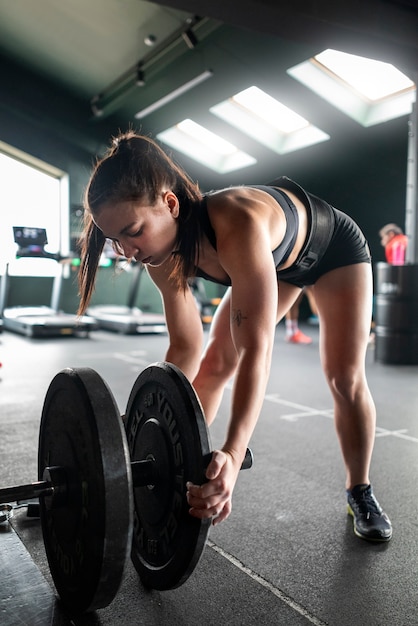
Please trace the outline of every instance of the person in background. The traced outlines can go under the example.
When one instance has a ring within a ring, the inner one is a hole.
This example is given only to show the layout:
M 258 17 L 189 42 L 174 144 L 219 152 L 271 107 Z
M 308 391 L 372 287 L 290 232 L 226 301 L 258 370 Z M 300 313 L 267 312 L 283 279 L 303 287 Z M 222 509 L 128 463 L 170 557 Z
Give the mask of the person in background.
M 298 298 L 286 314 L 285 317 L 286 339 L 288 343 L 304 344 L 306 345 L 312 343 L 312 338 L 308 336 L 300 330 L 299 325 L 300 304 L 306 294 L 311 311 L 311 315 L 307 322 L 314 324 L 319 324 L 319 319 L 314 296 L 310 287 L 305 287 L 305 288 Z
M 387 263 L 393 265 L 403 265 L 405 262 L 405 258 L 408 239 L 399 226 L 393 223 L 389 223 L 382 227 L 379 232 L 381 243 L 385 250 L 385 255 Z
M 397 266 L 405 264 L 406 250 L 408 242 L 408 239 L 401 228 L 396 223 L 388 223 L 379 230 L 379 235 L 381 240 L 381 244 L 385 250 L 385 257 L 388 264 Z M 371 331 L 369 338 L 369 344 L 375 344 L 375 325 L 374 320 L 375 298 L 373 296 L 373 305 Z

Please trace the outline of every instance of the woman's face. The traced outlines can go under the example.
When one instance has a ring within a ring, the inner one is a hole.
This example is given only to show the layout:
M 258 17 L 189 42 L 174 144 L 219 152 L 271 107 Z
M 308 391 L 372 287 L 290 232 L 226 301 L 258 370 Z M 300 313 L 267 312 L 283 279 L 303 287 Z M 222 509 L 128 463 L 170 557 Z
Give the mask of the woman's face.
M 106 204 L 102 206 L 94 221 L 105 237 L 115 241 L 123 251 L 124 255 L 128 258 L 133 258 L 137 261 L 152 266 L 159 266 L 170 257 L 175 249 L 177 237 L 179 205 L 176 195 L 170 191 L 160 192 L 155 204 L 151 205 L 145 200 L 124 201 Z

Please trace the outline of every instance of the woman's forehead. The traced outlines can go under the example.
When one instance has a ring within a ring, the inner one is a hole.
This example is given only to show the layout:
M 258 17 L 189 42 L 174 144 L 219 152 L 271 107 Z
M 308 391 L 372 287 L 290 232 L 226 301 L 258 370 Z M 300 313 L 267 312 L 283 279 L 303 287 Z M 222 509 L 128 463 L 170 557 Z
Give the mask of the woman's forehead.
M 96 211 L 93 217 L 94 222 L 103 230 L 102 225 L 109 227 L 113 227 L 120 228 L 136 214 L 130 202 L 110 202 L 102 205 L 98 211 Z

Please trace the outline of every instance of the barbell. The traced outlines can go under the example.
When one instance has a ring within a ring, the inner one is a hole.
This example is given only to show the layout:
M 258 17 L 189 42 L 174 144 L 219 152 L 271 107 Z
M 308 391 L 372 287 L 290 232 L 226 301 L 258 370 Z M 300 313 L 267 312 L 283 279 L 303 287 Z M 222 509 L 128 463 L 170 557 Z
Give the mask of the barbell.
M 191 384 L 177 367 L 164 361 L 147 366 L 137 378 L 130 394 L 123 422 L 112 392 L 100 375 L 90 368 L 65 368 L 53 378 L 46 393 L 40 422 L 38 454 L 38 482 L 0 489 L 0 504 L 39 497 L 42 532 L 46 555 L 54 584 L 61 601 L 70 612 L 77 614 L 102 608 L 110 604 L 118 591 L 129 554 L 143 584 L 150 588 L 163 590 L 176 588 L 185 582 L 194 570 L 203 552 L 211 524 L 211 519 L 200 520 L 190 515 L 186 495 L 186 481 L 201 484 L 206 481 L 205 472 L 212 454 L 206 421 L 198 398 Z M 252 452 L 248 449 L 241 469 L 252 467 Z

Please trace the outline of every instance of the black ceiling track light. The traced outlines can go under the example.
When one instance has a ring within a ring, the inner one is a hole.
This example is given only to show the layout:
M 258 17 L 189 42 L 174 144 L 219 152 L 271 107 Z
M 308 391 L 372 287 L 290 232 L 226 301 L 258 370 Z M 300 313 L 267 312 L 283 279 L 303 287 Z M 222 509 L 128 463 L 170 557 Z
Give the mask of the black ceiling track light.
M 174 45 L 183 41 L 190 50 L 193 50 L 199 43 L 196 35 L 192 29 L 206 19 L 198 16 L 194 16 L 189 18 L 176 30 L 158 44 L 153 43 L 152 49 L 147 54 L 98 94 L 94 95 L 90 102 L 92 112 L 95 117 L 99 117 L 103 115 L 106 108 L 118 98 L 123 95 L 134 86 L 143 87 L 146 82 L 146 68 L 153 63 L 170 49 Z
M 145 86 L 145 74 L 141 64 L 138 64 L 136 68 L 136 75 L 135 82 L 136 86 L 141 87 Z

